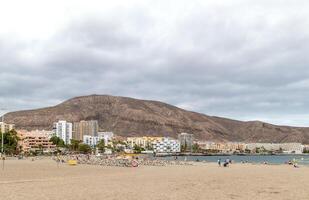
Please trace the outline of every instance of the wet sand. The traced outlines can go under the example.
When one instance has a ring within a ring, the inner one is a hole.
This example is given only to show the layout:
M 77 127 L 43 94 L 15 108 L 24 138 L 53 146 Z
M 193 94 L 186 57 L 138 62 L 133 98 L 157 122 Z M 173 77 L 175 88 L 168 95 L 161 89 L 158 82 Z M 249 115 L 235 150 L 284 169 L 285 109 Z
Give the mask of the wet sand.
M 156 167 L 144 166 L 137 168 L 108 167 L 87 165 L 69 166 L 65 164 L 57 165 L 54 161 L 45 159 L 46 160 L 37 160 L 33 162 L 29 160 L 7 160 L 4 171 L 0 170 L 0 200 L 57 200 L 61 199 L 68 200 L 117 200 L 121 199 L 128 200 L 175 200 L 196 200 L 215 199 L 219 200 L 234 199 L 246 200 L 250 199 L 254 200 L 258 199 L 269 200 L 287 200 L 294 199 L 309 200 L 309 167 L 292 168 L 292 166 L 284 165 L 272 166 L 268 165 L 234 164 L 228 168 L 218 167 L 215 163 L 199 164 L 192 166 L 176 166 Z

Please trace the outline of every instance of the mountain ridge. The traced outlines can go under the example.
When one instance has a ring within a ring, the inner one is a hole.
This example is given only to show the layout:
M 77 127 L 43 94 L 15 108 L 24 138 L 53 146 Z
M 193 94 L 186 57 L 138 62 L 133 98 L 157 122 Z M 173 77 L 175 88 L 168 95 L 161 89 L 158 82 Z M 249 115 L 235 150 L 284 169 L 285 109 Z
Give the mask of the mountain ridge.
M 138 136 L 147 135 L 152 136 L 159 135 L 176 137 L 178 133 L 183 132 L 193 133 L 195 137 L 202 140 L 221 141 L 256 142 L 296 142 L 309 143 L 309 128 L 303 127 L 295 127 L 276 125 L 258 121 L 242 121 L 215 116 L 210 116 L 200 113 L 186 110 L 160 101 L 136 99 L 128 97 L 123 97 L 107 95 L 99 95 L 80 96 L 69 99 L 57 105 L 48 107 L 31 110 L 25 110 L 12 112 L 5 115 L 6 122 L 14 123 L 18 129 L 26 129 L 30 130 L 37 129 L 51 129 L 52 123 L 58 120 L 66 120 L 72 122 L 76 122 L 82 120 L 98 120 L 100 129 L 104 131 L 112 131 L 116 134 L 123 136 Z

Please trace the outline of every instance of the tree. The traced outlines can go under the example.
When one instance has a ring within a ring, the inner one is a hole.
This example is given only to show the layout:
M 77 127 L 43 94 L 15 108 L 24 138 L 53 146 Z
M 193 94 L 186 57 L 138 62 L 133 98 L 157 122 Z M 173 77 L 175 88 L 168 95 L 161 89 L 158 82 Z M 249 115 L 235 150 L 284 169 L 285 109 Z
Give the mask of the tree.
M 200 148 L 198 144 L 196 143 L 192 145 L 192 149 L 194 153 L 198 153 L 200 150 Z
M 39 144 L 38 147 L 40 154 L 43 154 L 43 145 L 41 144 Z
M 50 139 L 50 143 L 51 142 L 58 147 L 65 147 L 66 146 L 63 140 L 60 138 L 56 136 L 52 136 Z
M 151 143 L 147 143 L 146 149 L 152 151 L 153 149 L 153 145 L 152 147 Z
M 135 154 L 136 153 L 142 153 L 140 152 L 145 151 L 145 149 L 140 146 L 135 144 L 133 148 Z
M 186 141 L 184 145 L 181 145 L 181 152 L 186 152 L 187 150 L 187 144 Z
M 86 154 L 91 152 L 91 147 L 90 146 L 86 144 L 80 143 L 78 147 L 78 150 L 82 153 Z
M 280 147 L 278 151 L 278 153 L 283 153 L 283 149 Z
M 105 151 L 105 142 L 103 139 L 99 141 L 96 147 L 97 147 L 100 152 L 104 153 Z
M 186 140 L 184 141 L 184 145 L 181 145 L 181 152 L 186 152 L 188 148 L 188 146 Z
M 14 154 L 18 153 L 18 141 L 20 140 L 18 136 L 17 137 L 17 132 L 15 130 L 11 130 L 11 131 L 4 133 L 3 138 L 4 136 L 4 152 L 7 154 Z M 2 141 L 0 136 L 0 138 L 0 144 Z
M 73 139 L 71 139 L 71 144 L 69 146 L 70 150 L 77 151 L 79 147 L 79 145 L 81 142 L 81 141 Z

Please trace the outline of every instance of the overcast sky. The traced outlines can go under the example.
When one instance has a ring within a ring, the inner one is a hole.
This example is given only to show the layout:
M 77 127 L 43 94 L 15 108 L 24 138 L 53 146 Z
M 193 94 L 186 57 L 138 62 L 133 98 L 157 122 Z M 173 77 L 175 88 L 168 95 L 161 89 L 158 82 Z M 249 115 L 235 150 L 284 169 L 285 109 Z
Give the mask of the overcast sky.
M 243 120 L 260 120 L 272 123 L 309 127 L 309 2 L 305 0 L 285 1 L 276 0 L 216 1 L 181 0 L 103 1 L 54 0 L 50 1 L 34 0 L 21 1 L 13 0 L 0 0 L 0 108 L 5 108 L 9 111 L 55 105 L 71 97 L 93 94 L 105 94 L 157 100 L 172 104 L 182 108 L 208 114 Z

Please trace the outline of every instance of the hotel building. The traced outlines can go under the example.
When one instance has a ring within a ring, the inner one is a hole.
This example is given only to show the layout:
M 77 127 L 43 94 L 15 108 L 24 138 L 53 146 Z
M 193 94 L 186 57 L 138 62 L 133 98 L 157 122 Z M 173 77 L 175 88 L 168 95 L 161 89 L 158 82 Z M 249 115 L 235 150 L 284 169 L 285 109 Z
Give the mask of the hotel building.
M 245 151 L 246 147 L 246 145 L 245 143 L 233 142 L 229 142 L 225 143 L 221 142 L 212 142 L 202 141 L 198 141 L 197 143 L 200 148 L 204 150 L 212 150 L 225 153 L 241 152 Z
M 83 143 L 93 147 L 97 145 L 101 140 L 104 140 L 105 145 L 108 145 L 111 140 L 112 142 L 112 140 L 114 136 L 113 132 L 100 132 L 99 131 L 98 136 L 85 135 L 83 137 Z
M 111 141 L 112 141 L 114 137 L 114 133 L 112 132 L 98 132 L 98 137 L 102 138 L 104 140 L 105 144 L 107 144 Z
M 98 122 L 99 121 L 95 120 L 86 121 L 83 120 L 79 122 L 74 122 L 73 125 L 73 139 L 82 141 L 84 135 L 97 136 L 98 134 Z
M 186 133 L 182 133 L 178 135 L 178 140 L 180 141 L 180 145 L 183 147 L 186 147 L 185 151 L 186 150 L 192 151 L 192 148 L 194 140 L 194 136 L 195 135 Z
M 172 138 L 166 137 L 165 137 L 161 139 L 161 140 L 153 142 L 153 151 L 156 153 L 177 153 L 181 151 L 180 146 L 181 146 L 179 141 Z
M 42 150 L 45 152 L 50 152 L 54 151 L 56 146 L 49 141 L 50 138 L 48 137 L 51 135 L 51 131 L 32 131 L 20 130 L 16 132 L 18 133 L 17 134 L 20 139 L 20 140 L 18 143 L 21 147 L 24 152 L 36 151 L 37 150 Z
M 304 146 L 300 143 L 249 143 L 251 144 L 247 144 L 246 147 L 248 149 L 251 151 L 253 151 L 257 149 L 262 148 L 268 151 L 277 151 L 282 150 L 283 153 L 290 153 L 301 154 L 303 151 Z
M 72 123 L 67 122 L 62 120 L 59 121 L 54 123 L 53 130 L 55 135 L 63 140 L 65 144 L 70 144 L 72 137 Z
M 154 142 L 159 142 L 163 140 L 163 137 L 148 137 L 144 136 L 146 137 L 128 137 L 127 139 L 127 143 L 130 148 L 134 148 L 135 145 L 139 146 L 143 148 L 148 149 L 150 147 L 152 147 Z

